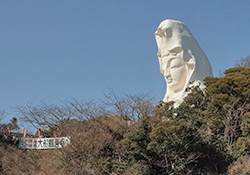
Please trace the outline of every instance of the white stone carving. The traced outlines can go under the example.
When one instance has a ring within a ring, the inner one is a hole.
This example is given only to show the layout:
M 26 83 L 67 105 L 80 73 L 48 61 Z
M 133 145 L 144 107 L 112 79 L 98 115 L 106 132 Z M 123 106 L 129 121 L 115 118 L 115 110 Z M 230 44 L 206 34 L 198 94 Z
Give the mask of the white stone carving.
M 190 83 L 194 81 L 199 81 L 202 83 L 204 78 L 208 76 L 212 76 L 212 69 L 207 57 L 200 47 L 198 43 L 189 30 L 185 24 L 179 21 L 171 20 L 165 20 L 161 22 L 155 33 L 156 42 L 158 47 L 158 55 L 160 67 L 160 71 L 164 76 L 167 85 L 166 92 L 165 96 L 163 100 L 165 102 L 173 101 L 175 102 L 174 106 L 176 107 L 180 105 L 186 95 L 185 90 Z

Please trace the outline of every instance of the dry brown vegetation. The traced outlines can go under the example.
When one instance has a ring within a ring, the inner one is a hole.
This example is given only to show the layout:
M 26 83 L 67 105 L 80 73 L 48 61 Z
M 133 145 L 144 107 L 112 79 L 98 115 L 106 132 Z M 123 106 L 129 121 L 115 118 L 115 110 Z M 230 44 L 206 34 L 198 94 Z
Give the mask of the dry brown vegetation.
M 246 175 L 250 174 L 250 157 L 248 156 L 243 156 L 245 157 L 241 157 L 236 161 L 231 164 L 228 169 L 228 175 Z
M 102 116 L 85 121 L 82 122 L 75 120 L 68 121 L 67 124 L 63 123 L 63 127 L 61 129 L 53 130 L 53 135 L 61 136 L 67 133 L 71 138 L 71 144 L 63 149 L 53 150 L 23 150 L 19 149 L 15 146 L 11 146 L 7 144 L 3 144 L 0 146 L 1 164 L 1 173 L 8 175 L 18 174 L 22 175 L 33 174 L 43 175 L 48 174 L 52 175 L 71 174 L 103 174 L 102 171 L 109 175 L 112 171 L 108 165 L 110 160 L 115 154 L 115 148 L 118 140 L 123 139 L 123 133 L 128 129 L 127 122 L 116 115 L 112 117 Z
M 27 174 L 34 175 L 32 174 L 43 175 L 48 174 L 55 175 L 62 174 L 63 170 L 60 166 L 60 155 L 61 153 L 57 151 L 42 151 L 27 150 L 29 151 L 21 150 L 11 146 L 5 147 L 2 144 L 0 152 L 1 156 L 1 165 L 2 170 L 1 174 L 8 175 L 29 175 Z

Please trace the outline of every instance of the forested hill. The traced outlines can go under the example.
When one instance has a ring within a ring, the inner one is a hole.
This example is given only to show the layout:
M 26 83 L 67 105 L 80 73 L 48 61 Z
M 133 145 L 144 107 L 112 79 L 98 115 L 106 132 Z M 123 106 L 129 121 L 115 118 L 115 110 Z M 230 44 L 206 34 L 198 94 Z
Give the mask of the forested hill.
M 71 144 L 64 148 L 55 150 L 21 150 L 14 146 L 7 145 L 1 141 L 0 154 L 1 174 L 46 174 L 55 175 L 59 174 L 116 175 L 170 175 L 185 174 L 196 175 L 200 174 L 223 175 L 250 174 L 250 68 L 242 67 L 227 69 L 222 77 L 218 78 L 206 77 L 205 82 L 206 87 L 205 93 L 196 87 L 189 89 L 190 93 L 178 108 L 173 108 L 173 103 L 156 102 L 148 95 L 130 95 L 119 98 L 113 93 L 107 96 L 107 101 L 100 103 L 73 101 L 60 106 L 55 105 L 27 106 L 18 108 L 22 120 L 31 123 L 34 127 L 42 128 L 42 135 L 49 137 L 70 136 Z

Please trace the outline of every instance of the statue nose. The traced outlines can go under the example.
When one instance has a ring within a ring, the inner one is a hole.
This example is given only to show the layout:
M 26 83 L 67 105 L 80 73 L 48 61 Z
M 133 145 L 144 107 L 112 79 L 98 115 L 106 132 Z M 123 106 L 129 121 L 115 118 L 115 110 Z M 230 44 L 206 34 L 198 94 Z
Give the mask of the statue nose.
M 164 76 L 166 77 L 170 77 L 171 76 L 170 73 L 169 69 L 165 69 L 167 70 L 164 70 Z

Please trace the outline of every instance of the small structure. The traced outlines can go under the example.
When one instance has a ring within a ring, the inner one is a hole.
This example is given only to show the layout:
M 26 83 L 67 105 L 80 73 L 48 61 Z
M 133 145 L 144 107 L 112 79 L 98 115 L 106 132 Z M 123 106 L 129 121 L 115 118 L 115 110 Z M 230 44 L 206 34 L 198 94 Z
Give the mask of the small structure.
M 54 138 L 24 138 L 20 139 L 18 148 L 19 147 L 21 149 L 55 149 L 64 147 L 69 144 L 70 144 L 70 139 L 67 137 L 56 137 Z
M 23 136 L 19 141 L 19 145 L 17 146 L 21 149 L 55 149 L 64 147 L 70 144 L 70 138 L 66 137 L 60 137 L 46 138 L 42 138 L 40 133 L 40 129 L 37 130 L 37 138 L 26 138 L 26 134 L 27 130 L 28 129 L 24 128 L 23 132 Z

